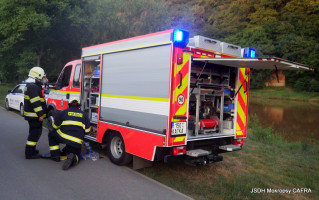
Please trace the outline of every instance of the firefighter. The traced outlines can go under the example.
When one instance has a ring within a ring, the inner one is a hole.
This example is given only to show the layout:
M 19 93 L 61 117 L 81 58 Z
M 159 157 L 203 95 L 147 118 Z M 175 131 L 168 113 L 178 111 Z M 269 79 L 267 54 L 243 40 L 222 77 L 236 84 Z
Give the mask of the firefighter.
M 36 148 L 36 145 L 42 133 L 42 126 L 43 120 L 46 116 L 46 103 L 42 91 L 42 86 L 41 82 L 45 75 L 44 70 L 40 67 L 33 67 L 29 73 L 29 77 L 26 81 L 26 85 L 24 93 L 24 118 L 28 121 L 29 127 L 29 134 L 26 142 L 25 153 L 25 159 L 35 159 L 40 158 L 39 152 Z
M 59 143 L 67 144 L 64 149 L 68 156 L 62 167 L 63 170 L 66 170 L 73 166 L 77 165 L 80 161 L 81 147 L 84 137 L 84 135 L 90 131 L 90 122 L 88 116 L 84 112 L 80 110 L 80 101 L 76 98 L 72 98 L 69 102 L 69 108 L 65 110 L 58 114 L 56 118 L 52 122 L 52 126 L 55 130 L 51 131 L 49 134 L 49 147 L 52 160 L 59 162 L 61 153 Z

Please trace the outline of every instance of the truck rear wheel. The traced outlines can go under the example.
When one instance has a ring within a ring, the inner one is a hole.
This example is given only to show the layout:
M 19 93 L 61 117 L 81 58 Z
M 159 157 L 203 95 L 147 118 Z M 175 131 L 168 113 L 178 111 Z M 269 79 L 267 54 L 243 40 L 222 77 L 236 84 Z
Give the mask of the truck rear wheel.
M 132 155 L 128 154 L 125 150 L 125 146 L 124 141 L 122 137 L 119 133 L 115 132 L 112 132 L 109 137 L 107 148 L 107 154 L 110 159 L 114 164 L 121 165 L 125 165 L 129 164 L 132 160 Z

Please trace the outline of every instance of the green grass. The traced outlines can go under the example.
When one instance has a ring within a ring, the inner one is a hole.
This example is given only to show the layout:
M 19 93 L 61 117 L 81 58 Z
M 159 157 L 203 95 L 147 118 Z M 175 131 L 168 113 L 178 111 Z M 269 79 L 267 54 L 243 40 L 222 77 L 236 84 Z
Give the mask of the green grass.
M 319 93 L 315 92 L 297 92 L 292 90 L 288 88 L 282 87 L 267 87 L 267 88 L 255 90 L 250 90 L 250 96 L 255 97 L 263 98 L 280 99 L 286 99 L 300 101 L 312 101 L 319 102 Z

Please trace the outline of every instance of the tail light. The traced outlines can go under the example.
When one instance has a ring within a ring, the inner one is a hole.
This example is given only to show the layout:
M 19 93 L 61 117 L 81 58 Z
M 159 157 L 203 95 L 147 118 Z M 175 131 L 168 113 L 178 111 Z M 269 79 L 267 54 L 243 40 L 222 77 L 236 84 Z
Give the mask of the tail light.
M 186 146 L 181 146 L 177 147 L 173 147 L 172 152 L 174 156 L 179 155 L 187 154 L 186 153 Z
M 243 146 L 243 140 L 241 139 L 237 139 L 239 140 L 234 140 L 234 145 L 239 145 Z

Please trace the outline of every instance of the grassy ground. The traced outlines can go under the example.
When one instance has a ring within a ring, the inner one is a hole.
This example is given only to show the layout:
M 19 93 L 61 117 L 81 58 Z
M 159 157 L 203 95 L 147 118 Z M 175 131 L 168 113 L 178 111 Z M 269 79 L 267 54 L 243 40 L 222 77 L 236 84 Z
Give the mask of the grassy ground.
M 292 90 L 288 88 L 280 87 L 267 87 L 267 88 L 256 90 L 250 90 L 250 96 L 255 97 L 265 98 L 280 99 L 285 99 L 301 101 L 312 101 L 319 102 L 319 93 L 311 92 L 297 92 Z
M 224 161 L 206 166 L 198 167 L 194 167 L 188 166 L 182 163 L 174 164 L 169 164 L 157 163 L 152 167 L 139 170 L 139 172 L 148 176 L 194 198 L 199 200 L 214 199 L 284 199 L 319 199 L 318 189 L 319 187 L 319 150 L 318 143 L 314 141 L 312 145 L 306 142 L 290 143 L 286 142 L 276 135 L 271 134 L 272 128 L 262 129 L 257 122 L 251 122 L 250 136 L 245 141 L 243 150 L 231 153 L 224 154 Z M 293 194 L 250 193 L 253 188 L 291 189 L 298 188 L 310 188 L 313 193 L 291 193 Z

